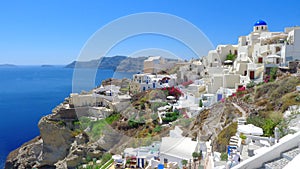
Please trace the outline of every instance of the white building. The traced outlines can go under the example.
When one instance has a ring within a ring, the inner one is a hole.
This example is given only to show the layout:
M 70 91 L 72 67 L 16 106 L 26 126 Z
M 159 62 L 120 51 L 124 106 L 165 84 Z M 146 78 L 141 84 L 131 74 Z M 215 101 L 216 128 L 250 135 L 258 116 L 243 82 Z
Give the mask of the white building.
M 133 82 L 136 84 L 138 84 L 140 91 L 145 91 L 150 89 L 154 89 L 166 87 L 171 87 L 176 85 L 176 78 L 177 80 L 176 74 L 172 75 L 163 75 L 157 74 L 155 75 L 147 73 L 145 74 L 134 74 L 133 77 Z
M 182 84 L 183 82 L 194 81 L 199 79 L 203 77 L 204 75 L 204 71 L 205 67 L 203 63 L 201 61 L 197 60 L 193 60 L 182 66 L 181 66 L 177 72 L 177 82 L 178 84 Z
M 299 62 L 300 58 L 300 27 L 292 27 L 284 29 L 287 34 L 288 32 L 287 43 L 285 43 L 281 51 L 282 58 L 284 59 L 283 61 L 285 65 L 287 65 L 289 61 L 293 61 L 298 60 Z
M 167 137 L 163 137 L 160 149 L 160 158 L 164 163 L 173 162 L 177 162 L 178 165 L 179 163 L 179 167 L 182 168 L 182 163 L 181 165 L 182 160 L 187 160 L 188 162 L 191 160 L 193 160 L 192 153 L 194 152 L 198 152 L 197 148 L 198 143 L 196 141 L 192 141 L 192 139 L 187 137 L 178 138 Z
M 179 166 L 181 169 L 182 167 L 182 163 L 181 165 L 182 160 L 188 160 L 186 161 L 194 160 L 192 156 L 193 152 L 199 152 L 199 148 L 198 143 L 197 141 L 192 141 L 192 139 L 188 137 L 184 137 L 181 135 L 182 131 L 179 127 L 175 126 L 175 129 L 170 131 L 170 137 L 163 137 L 162 140 L 160 147 L 160 160 L 164 163 L 176 162 Z
M 158 56 L 154 56 L 150 57 L 144 61 L 144 73 L 155 73 L 159 72 L 162 68 L 162 66 L 165 62 L 165 61 L 162 57 Z

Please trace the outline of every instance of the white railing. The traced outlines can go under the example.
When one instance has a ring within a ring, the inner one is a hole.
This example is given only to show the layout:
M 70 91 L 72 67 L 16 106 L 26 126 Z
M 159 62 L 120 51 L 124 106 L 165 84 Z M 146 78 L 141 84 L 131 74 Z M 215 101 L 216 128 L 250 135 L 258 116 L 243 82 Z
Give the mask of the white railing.
M 233 167 L 233 169 L 247 169 L 258 168 L 262 167 L 265 162 L 271 161 L 275 159 L 280 157 L 282 153 L 295 147 L 299 146 L 300 140 L 300 132 L 297 133 L 292 135 L 288 135 L 280 140 L 280 142 L 270 147 L 267 151 L 256 155 L 242 162 L 236 166 Z

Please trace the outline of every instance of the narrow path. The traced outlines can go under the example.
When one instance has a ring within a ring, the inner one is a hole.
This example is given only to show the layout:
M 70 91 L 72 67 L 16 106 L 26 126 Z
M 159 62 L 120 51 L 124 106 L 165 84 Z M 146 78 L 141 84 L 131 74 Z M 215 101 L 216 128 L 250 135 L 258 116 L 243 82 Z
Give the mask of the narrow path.
M 115 167 L 113 163 L 112 164 L 108 169 L 115 169 Z
M 245 118 L 246 116 L 246 111 L 238 105 L 237 104 L 232 102 L 232 105 L 238 109 L 242 114 L 242 117 Z

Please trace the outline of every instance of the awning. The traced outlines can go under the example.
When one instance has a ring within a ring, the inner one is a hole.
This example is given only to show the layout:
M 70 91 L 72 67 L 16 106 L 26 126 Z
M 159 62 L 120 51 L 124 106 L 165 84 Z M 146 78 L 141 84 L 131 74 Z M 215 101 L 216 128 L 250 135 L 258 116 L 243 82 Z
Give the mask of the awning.
M 246 125 L 238 125 L 238 132 L 246 134 L 257 135 L 263 135 L 263 131 L 262 128 L 255 126 L 253 124 L 250 124 Z

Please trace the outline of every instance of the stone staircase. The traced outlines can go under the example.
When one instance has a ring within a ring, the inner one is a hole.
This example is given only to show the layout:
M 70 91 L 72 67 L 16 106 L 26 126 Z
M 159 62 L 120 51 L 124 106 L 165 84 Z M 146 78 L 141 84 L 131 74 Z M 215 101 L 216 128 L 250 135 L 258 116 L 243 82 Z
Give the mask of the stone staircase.
M 300 149 L 297 147 L 296 147 L 292 149 L 282 153 L 281 156 L 281 157 L 271 161 L 265 163 L 261 169 L 281 169 L 283 168 L 299 154 L 300 154 Z

